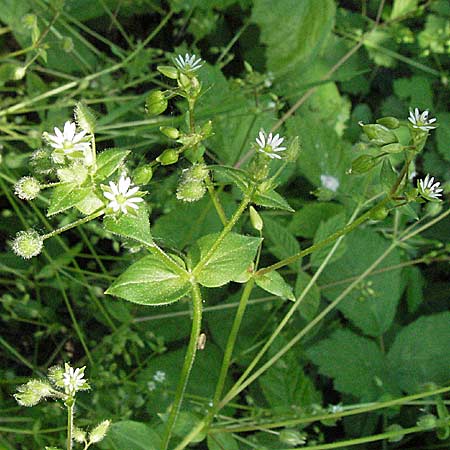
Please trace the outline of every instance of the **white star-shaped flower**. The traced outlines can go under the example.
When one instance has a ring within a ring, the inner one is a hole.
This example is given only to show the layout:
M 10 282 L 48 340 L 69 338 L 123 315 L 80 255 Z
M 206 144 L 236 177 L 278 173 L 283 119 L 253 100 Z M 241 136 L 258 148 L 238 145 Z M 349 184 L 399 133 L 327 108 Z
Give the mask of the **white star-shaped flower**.
M 87 382 L 84 378 L 84 371 L 85 367 L 73 369 L 70 365 L 66 363 L 65 366 L 65 371 L 63 375 L 63 382 L 66 394 L 72 395 L 76 392 L 80 390 L 84 390 L 88 387 Z
M 322 174 L 320 177 L 321 182 L 323 187 L 334 192 L 336 192 L 340 184 L 338 179 L 334 176 Z
M 421 113 L 417 107 L 413 110 L 415 111 L 411 110 L 408 119 L 411 123 L 413 128 L 420 129 L 424 131 L 432 130 L 436 128 L 436 126 L 432 125 L 436 120 L 436 118 L 428 118 L 429 111 L 427 110 Z
M 54 135 L 46 134 L 46 138 L 48 139 L 50 146 L 57 150 L 62 150 L 64 154 L 69 155 L 74 152 L 83 152 L 88 149 L 90 149 L 90 143 L 86 141 L 85 136 L 87 132 L 83 131 L 76 133 L 76 125 L 74 122 L 66 121 L 62 132 L 58 127 L 54 127 Z
M 184 57 L 182 55 L 178 55 L 174 60 L 175 64 L 180 71 L 190 73 L 195 71 L 201 68 L 204 63 L 201 58 L 197 58 L 195 54 L 191 55 L 187 52 Z
M 440 201 L 440 196 L 441 198 L 443 190 L 440 186 L 440 182 L 435 182 L 435 178 L 427 174 L 425 178 L 418 180 L 417 185 L 418 190 L 420 195 L 427 200 L 432 201 Z
M 130 177 L 122 175 L 117 184 L 111 181 L 109 183 L 109 187 L 104 187 L 104 197 L 109 200 L 108 208 L 112 209 L 112 211 L 116 213 L 120 211 L 124 214 L 128 214 L 128 213 L 138 209 L 137 203 L 145 201 L 139 195 L 139 186 L 132 186 Z
M 281 156 L 276 153 L 286 150 L 286 147 L 282 147 L 280 146 L 285 139 L 276 134 L 274 137 L 270 132 L 267 136 L 264 130 L 259 131 L 259 136 L 256 140 L 257 146 L 257 150 L 265 154 L 273 159 L 281 159 Z

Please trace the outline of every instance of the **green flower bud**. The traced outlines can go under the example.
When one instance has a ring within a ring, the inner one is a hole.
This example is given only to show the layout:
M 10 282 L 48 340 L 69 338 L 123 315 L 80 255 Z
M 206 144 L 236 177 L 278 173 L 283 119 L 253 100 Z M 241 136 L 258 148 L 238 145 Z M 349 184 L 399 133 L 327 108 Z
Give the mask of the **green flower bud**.
M 213 128 L 212 121 L 209 120 L 202 126 L 201 133 L 203 137 L 203 138 L 207 138 L 213 135 Z
M 73 429 L 73 438 L 76 442 L 80 443 L 84 443 L 86 439 L 86 432 L 80 428 L 79 428 L 75 426 Z
M 173 127 L 161 126 L 160 129 L 161 132 L 166 136 L 172 139 L 178 139 L 178 138 L 180 134 L 179 130 Z
M 153 170 L 151 165 L 143 165 L 136 168 L 133 172 L 132 179 L 136 185 L 143 185 L 148 184 L 148 183 L 152 178 L 153 174 Z
M 180 87 L 187 91 L 188 90 L 190 89 L 192 84 L 191 82 L 191 78 L 184 74 L 185 73 L 180 73 L 178 79 L 178 83 Z
M 177 150 L 171 149 L 165 149 L 162 154 L 155 159 L 163 165 L 168 165 L 173 164 L 177 162 L 179 158 L 179 154 Z
M 392 129 L 396 129 L 400 126 L 400 122 L 397 118 L 389 116 L 390 117 L 384 117 L 376 120 L 377 124 L 379 124 L 387 128 Z
M 91 431 L 89 435 L 89 441 L 92 443 L 97 443 L 103 440 L 108 430 L 111 423 L 111 421 L 109 420 L 104 420 Z
M 264 225 L 261 217 L 254 207 L 250 205 L 249 212 L 250 218 L 252 226 L 257 230 L 260 231 L 262 230 Z
M 30 407 L 35 405 L 42 399 L 52 395 L 52 389 L 49 383 L 44 381 L 34 379 L 36 380 L 31 380 L 25 384 L 18 387 L 17 389 L 18 393 L 13 395 L 19 405 L 24 406 Z
M 63 51 L 67 53 L 71 53 L 74 49 L 74 44 L 72 38 L 68 37 L 64 37 L 62 40 L 62 47 Z
M 39 181 L 33 177 L 27 176 L 22 178 L 15 184 L 14 191 L 19 198 L 23 200 L 32 200 L 36 198 L 40 192 L 41 188 Z
M 380 207 L 376 209 L 371 213 L 370 218 L 373 220 L 383 220 L 387 217 L 389 213 L 389 209 L 385 207 Z
M 399 432 L 403 430 L 403 428 L 401 425 L 397 424 L 392 424 L 386 428 L 386 432 Z M 400 434 L 393 436 L 388 439 L 388 442 L 393 442 L 391 443 L 399 442 L 403 439 L 404 435 L 405 434 L 400 433 Z
M 370 155 L 366 154 L 361 155 L 352 162 L 352 165 L 348 172 L 350 174 L 362 174 L 367 172 L 377 165 L 382 160 L 377 159 Z
M 15 238 L 12 244 L 12 248 L 15 253 L 25 259 L 29 259 L 40 254 L 42 250 L 43 246 L 43 238 L 34 230 L 27 231 L 21 231 L 17 233 Z
M 299 138 L 297 135 L 290 143 L 285 153 L 284 152 L 285 160 L 288 162 L 294 162 L 297 160 L 300 150 L 300 145 Z
M 267 157 L 262 153 L 257 153 L 252 160 L 249 165 L 249 171 L 255 181 L 262 181 L 266 179 L 269 174 L 269 162 Z
M 306 443 L 306 438 L 305 434 L 293 429 L 285 429 L 280 432 L 279 437 L 280 441 L 284 444 L 286 444 L 290 446 L 297 446 L 302 445 Z
M 420 417 L 417 422 L 417 426 L 418 426 L 426 430 L 434 429 L 435 428 L 437 424 L 437 417 L 431 414 L 427 414 Z
M 392 143 L 398 142 L 397 136 L 390 130 L 384 126 L 379 124 L 367 124 L 365 125 L 360 122 L 361 127 L 362 127 L 364 132 L 371 142 L 376 145 L 384 145 Z
M 146 110 L 148 115 L 154 116 L 162 114 L 166 110 L 168 105 L 168 101 L 165 96 L 163 92 L 158 90 L 154 90 L 148 94 L 146 101 Z
M 169 66 L 157 66 L 157 70 L 161 73 L 167 77 L 171 79 L 177 79 L 178 77 L 178 71 L 175 67 Z
M 207 177 L 209 173 L 209 171 L 206 165 L 202 163 L 192 165 L 190 168 L 184 170 L 183 173 L 183 177 L 184 181 L 194 180 L 197 181 L 204 181 Z
M 84 102 L 78 102 L 75 108 L 74 113 L 77 124 L 82 130 L 90 134 L 94 134 L 94 132 L 96 125 L 96 116 L 93 110 L 87 106 Z
M 203 156 L 206 150 L 206 148 L 202 145 L 196 145 L 191 147 L 184 151 L 184 155 L 188 161 L 189 161 L 194 164 L 195 163 L 199 161 Z
M 194 202 L 199 200 L 205 195 L 206 189 L 204 182 L 199 181 L 195 180 L 191 180 L 182 182 L 178 185 L 177 189 L 176 194 L 177 199 L 187 202 Z
M 393 144 L 388 144 L 381 147 L 381 151 L 382 150 L 389 153 L 399 153 L 403 151 L 404 150 L 404 146 L 402 144 L 398 143 L 391 143 Z
M 52 384 L 59 388 L 63 388 L 64 386 L 64 369 L 60 366 L 55 365 L 57 366 L 53 366 L 48 369 L 48 378 Z
M 21 80 L 25 76 L 27 68 L 23 66 L 16 66 L 12 74 L 12 79 L 18 81 L 16 80 Z

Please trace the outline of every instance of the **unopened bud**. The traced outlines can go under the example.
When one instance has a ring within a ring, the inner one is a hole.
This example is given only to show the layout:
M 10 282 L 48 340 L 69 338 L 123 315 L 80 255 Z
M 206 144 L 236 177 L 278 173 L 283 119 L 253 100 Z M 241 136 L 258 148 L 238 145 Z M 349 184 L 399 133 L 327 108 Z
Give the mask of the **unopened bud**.
M 373 156 L 365 154 L 366 155 L 361 155 L 352 162 L 352 165 L 348 173 L 353 174 L 362 174 L 367 172 L 377 165 L 380 161 L 374 158 Z
M 93 134 L 95 129 L 96 123 L 96 116 L 93 110 L 87 106 L 84 102 L 78 102 L 75 108 L 74 113 L 77 124 L 82 130 L 90 134 Z
M 381 147 L 381 151 L 382 150 L 389 153 L 399 153 L 403 151 L 404 150 L 404 146 L 402 144 L 398 143 L 391 143 L 393 144 L 388 144 Z
M 133 180 L 136 185 L 143 185 L 148 184 L 148 183 L 151 179 L 153 175 L 153 171 L 152 166 L 148 165 L 143 165 L 136 168 L 133 172 L 133 177 L 132 175 Z
M 379 124 L 390 129 L 396 129 L 400 126 L 400 122 L 397 118 L 389 116 L 390 117 L 384 117 L 376 120 L 377 124 Z
M 13 396 L 20 405 L 30 407 L 35 405 L 42 399 L 51 395 L 52 395 L 52 389 L 50 385 L 44 381 L 40 380 L 31 380 L 25 384 L 18 387 L 18 393 Z
M 15 184 L 14 191 L 19 198 L 23 200 L 32 200 L 36 198 L 40 192 L 41 188 L 39 181 L 33 177 L 27 176 L 22 178 Z
M 51 382 L 53 384 L 57 387 L 59 388 L 63 388 L 64 386 L 64 369 L 60 366 L 55 365 L 57 366 L 53 366 L 48 369 L 48 378 Z
M 393 424 L 389 426 L 388 426 L 385 431 L 388 432 L 393 432 L 398 433 L 400 434 L 396 434 L 388 439 L 388 442 L 393 442 L 391 443 L 399 442 L 403 439 L 404 435 L 404 434 L 400 432 L 404 429 L 403 428 L 402 426 L 398 424 Z
M 25 259 L 29 259 L 40 254 L 42 250 L 43 246 L 43 238 L 34 230 L 27 231 L 21 231 L 17 233 L 15 238 L 12 244 L 12 248 L 15 253 Z
M 162 154 L 155 159 L 163 165 L 168 165 L 176 163 L 178 161 L 179 155 L 177 151 L 173 149 L 165 149 Z
M 104 420 L 91 431 L 89 435 L 89 441 L 92 443 L 97 443 L 103 440 L 108 430 L 111 423 L 111 421 L 109 420 Z
M 389 213 L 389 209 L 385 207 L 380 207 L 376 209 L 370 214 L 370 218 L 373 220 L 383 220 L 387 217 Z
M 157 70 L 161 73 L 167 77 L 171 79 L 177 79 L 178 77 L 178 71 L 175 67 L 169 66 L 157 66 Z
M 178 138 L 180 134 L 179 130 L 173 127 L 161 126 L 160 129 L 161 132 L 166 136 L 172 139 L 176 139 Z
M 18 66 L 16 67 L 15 67 L 13 72 L 12 75 L 12 79 L 15 80 L 20 80 L 25 77 L 26 71 L 26 67 L 22 66 Z
M 191 88 L 191 78 L 184 74 L 185 73 L 180 73 L 178 79 L 179 86 L 185 90 L 187 90 Z
M 421 427 L 422 429 L 427 430 L 433 429 L 435 428 L 437 424 L 437 417 L 431 414 L 427 414 L 420 417 L 417 422 L 417 426 Z
M 294 162 L 297 160 L 300 150 L 300 145 L 299 138 L 297 135 L 290 143 L 285 153 L 284 152 L 285 160 L 288 162 Z
M 212 121 L 209 120 L 202 126 L 201 133 L 204 139 L 205 138 L 210 137 L 213 133 L 213 128 Z
M 250 206 L 249 210 L 250 220 L 252 225 L 256 230 L 261 231 L 263 228 L 263 221 L 261 217 L 254 207 Z
M 84 443 L 86 439 L 86 432 L 80 428 L 79 428 L 75 426 L 73 430 L 73 438 L 76 442 L 80 443 Z
M 158 90 L 156 90 L 149 93 L 146 100 L 146 110 L 148 115 L 155 116 L 161 114 L 166 110 L 168 105 L 168 101 L 165 96 L 163 92 Z
M 190 180 L 200 181 L 204 181 L 207 177 L 209 173 L 209 171 L 206 165 L 202 163 L 192 165 L 190 168 L 184 170 L 183 173 L 183 179 L 187 181 Z
M 304 434 L 292 429 L 285 429 L 280 432 L 279 438 L 282 443 L 291 446 L 295 447 L 306 443 L 306 438 Z
M 194 202 L 199 200 L 205 195 L 206 189 L 204 182 L 193 180 L 182 182 L 177 187 L 176 195 L 177 199 L 187 202 Z
M 365 124 L 360 123 L 361 127 L 362 127 L 364 132 L 371 142 L 376 145 L 384 145 L 392 143 L 398 142 L 397 136 L 390 130 L 386 127 L 382 125 L 378 124 L 369 124 L 363 125 Z

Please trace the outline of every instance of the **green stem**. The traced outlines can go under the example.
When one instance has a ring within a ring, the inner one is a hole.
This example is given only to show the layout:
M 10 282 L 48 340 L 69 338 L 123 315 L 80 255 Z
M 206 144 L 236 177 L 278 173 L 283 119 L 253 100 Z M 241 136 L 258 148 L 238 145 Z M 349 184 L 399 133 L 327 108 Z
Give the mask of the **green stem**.
M 232 229 L 239 219 L 245 210 L 248 205 L 250 201 L 249 197 L 245 197 L 242 201 L 240 205 L 222 231 L 216 240 L 202 260 L 197 264 L 192 273 L 194 277 L 198 275 L 204 267 L 210 260 L 213 255 L 222 242 Z
M 169 268 L 170 268 L 180 276 L 185 277 L 189 275 L 187 271 L 176 262 L 166 253 L 155 243 L 147 247 L 151 252 L 159 257 L 165 264 Z
M 206 186 L 208 190 L 210 197 L 213 203 L 217 213 L 224 227 L 225 226 L 226 226 L 228 221 L 226 215 L 218 197 L 215 191 L 213 184 L 209 175 L 208 176 L 205 181 Z
M 67 450 L 72 450 L 73 436 L 72 438 L 73 430 L 73 417 L 74 405 L 75 401 L 73 399 L 73 403 L 69 407 L 67 404 Z
M 193 283 L 192 288 L 193 317 L 191 333 L 188 347 L 186 353 L 183 366 L 177 388 L 174 401 L 167 421 L 163 439 L 162 450 L 167 450 L 172 432 L 183 398 L 188 381 L 190 372 L 193 365 L 197 349 L 197 344 L 201 329 L 202 311 L 202 302 L 201 293 L 198 285 Z

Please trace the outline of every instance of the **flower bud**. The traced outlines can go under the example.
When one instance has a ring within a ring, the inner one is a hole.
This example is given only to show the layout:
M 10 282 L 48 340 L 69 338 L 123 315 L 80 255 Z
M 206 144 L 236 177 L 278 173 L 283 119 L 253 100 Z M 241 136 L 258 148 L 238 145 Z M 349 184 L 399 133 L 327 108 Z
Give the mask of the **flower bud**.
M 420 417 L 417 422 L 417 426 L 418 426 L 425 430 L 429 430 L 435 428 L 437 424 L 437 417 L 432 414 L 428 414 Z
M 179 157 L 178 151 L 173 149 L 165 149 L 162 154 L 155 159 L 163 165 L 168 165 L 173 164 L 177 162 Z
M 260 232 L 263 228 L 263 221 L 261 217 L 254 207 L 250 206 L 249 210 L 250 220 L 253 227 L 255 229 Z
M 28 231 L 21 231 L 17 233 L 15 238 L 12 244 L 12 248 L 15 253 L 25 259 L 29 259 L 41 253 L 43 246 L 43 238 L 34 230 L 30 230 Z
M 180 73 L 178 78 L 178 82 L 179 86 L 185 90 L 187 90 L 191 88 L 191 78 L 184 74 L 185 73 Z
M 60 366 L 55 365 L 57 366 L 53 366 L 48 369 L 48 378 L 53 385 L 59 388 L 63 388 L 64 386 L 64 369 Z
M 384 117 L 376 120 L 376 123 L 381 125 L 387 128 L 392 129 L 396 129 L 400 126 L 400 122 L 397 118 L 389 116 L 390 117 Z
M 16 66 L 12 74 L 12 79 L 15 80 L 20 80 L 25 77 L 26 71 L 26 67 L 22 66 Z
M 199 181 L 203 181 L 208 177 L 209 171 L 206 165 L 202 163 L 192 165 L 190 168 L 184 170 L 183 173 L 183 180 L 186 181 L 192 180 Z
M 387 217 L 389 213 L 389 209 L 385 207 L 380 207 L 376 209 L 370 214 L 370 218 L 373 220 L 379 220 L 379 221 L 383 220 Z
M 206 189 L 204 182 L 199 181 L 195 180 L 191 180 L 182 182 L 178 185 L 177 189 L 176 194 L 177 199 L 187 202 L 194 202 L 199 200 L 205 195 Z
M 348 172 L 348 173 L 353 174 L 362 174 L 367 172 L 377 165 L 380 161 L 378 158 L 378 160 L 372 156 L 367 154 L 363 154 L 365 155 L 361 155 L 352 162 L 352 165 Z
M 361 127 L 362 127 L 364 132 L 371 142 L 376 145 L 384 145 L 392 143 L 398 142 L 397 136 L 390 130 L 384 126 L 379 124 L 367 124 L 365 125 L 360 122 Z
M 80 443 L 84 443 L 86 439 L 86 432 L 80 428 L 79 428 L 75 426 L 73 430 L 73 438 L 76 442 Z
M 284 152 L 285 160 L 288 162 L 294 162 L 297 160 L 300 150 L 300 145 L 299 138 L 297 135 L 290 143 L 285 153 Z
M 155 116 L 163 113 L 167 108 L 168 102 L 163 92 L 158 90 L 153 90 L 155 91 L 150 92 L 146 100 L 146 110 L 148 115 Z
M 133 172 L 132 179 L 136 185 L 143 185 L 148 184 L 148 183 L 152 178 L 153 174 L 153 170 L 151 165 L 143 165 L 136 168 Z
M 203 137 L 204 139 L 213 135 L 213 127 L 211 119 L 202 126 L 201 133 Z
M 30 407 L 36 405 L 40 400 L 44 398 L 52 395 L 52 390 L 51 386 L 46 381 L 36 380 L 31 380 L 25 384 L 17 387 L 18 393 L 13 395 L 19 405 L 24 406 Z
M 109 420 L 105 420 L 102 422 L 93 429 L 89 434 L 89 441 L 92 443 L 97 443 L 101 441 L 102 441 L 106 434 L 111 423 L 111 421 Z
M 177 79 L 178 77 L 178 71 L 175 67 L 169 66 L 157 66 L 157 70 L 162 74 L 171 79 Z
M 382 150 L 389 153 L 399 153 L 403 151 L 404 150 L 404 146 L 402 144 L 398 143 L 391 143 L 393 144 L 388 144 L 381 147 L 381 151 Z
M 83 102 L 78 102 L 75 108 L 74 113 L 77 124 L 82 130 L 90 134 L 94 134 L 96 123 L 96 117 L 94 111 L 90 108 Z
M 249 171 L 255 181 L 261 181 L 266 179 L 269 174 L 269 166 L 268 159 L 265 155 L 261 153 L 257 153 L 252 160 L 249 165 Z
M 388 432 L 400 432 L 404 429 L 403 428 L 401 425 L 397 424 L 393 424 L 389 426 L 388 426 L 385 431 Z M 399 433 L 401 434 L 398 434 L 389 438 L 388 441 L 389 442 L 396 443 L 394 442 L 399 442 L 403 439 L 404 435 L 405 434 Z
M 291 446 L 295 447 L 306 443 L 306 438 L 304 433 L 301 433 L 296 430 L 292 429 L 285 429 L 280 432 L 279 438 L 282 443 Z
M 161 132 L 166 136 L 172 139 L 176 139 L 178 138 L 180 134 L 179 130 L 173 127 L 161 126 L 160 129 Z
M 27 176 L 22 178 L 15 184 L 14 191 L 19 198 L 23 200 L 32 200 L 36 198 L 40 192 L 41 188 L 39 181 L 33 177 Z

